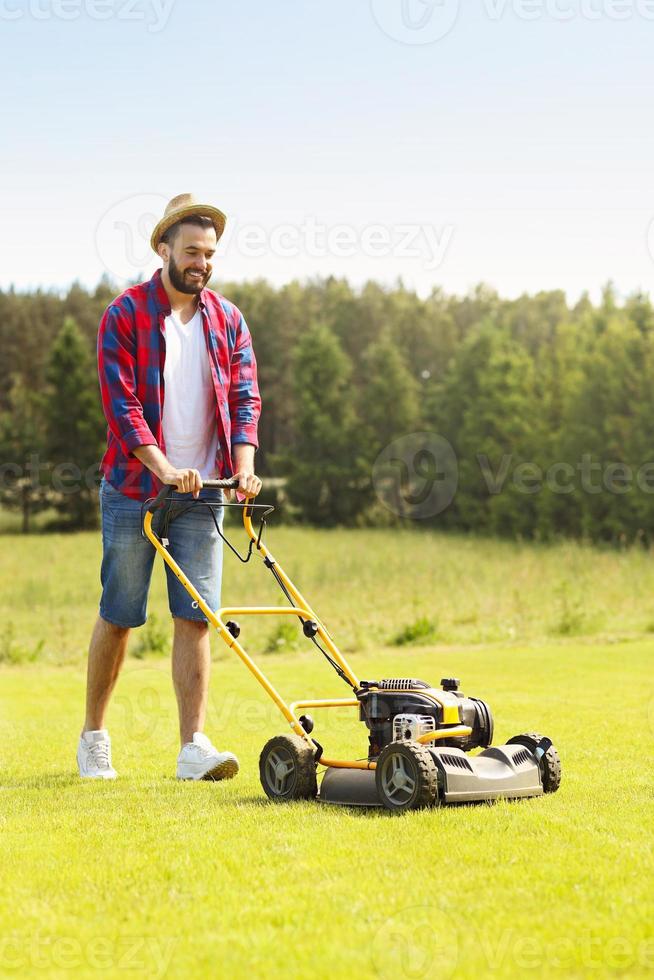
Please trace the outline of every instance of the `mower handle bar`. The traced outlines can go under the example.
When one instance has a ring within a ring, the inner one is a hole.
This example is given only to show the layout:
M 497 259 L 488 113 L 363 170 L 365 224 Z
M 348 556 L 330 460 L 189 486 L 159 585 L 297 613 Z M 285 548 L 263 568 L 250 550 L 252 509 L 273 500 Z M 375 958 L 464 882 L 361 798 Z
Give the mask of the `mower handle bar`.
M 203 481 L 202 485 L 202 489 L 236 489 L 239 485 L 239 479 L 231 477 L 226 479 L 208 480 Z M 170 490 L 175 488 L 175 484 L 170 485 L 164 485 L 156 497 L 151 500 L 146 508 L 147 512 L 153 512 L 158 509 L 167 497 Z

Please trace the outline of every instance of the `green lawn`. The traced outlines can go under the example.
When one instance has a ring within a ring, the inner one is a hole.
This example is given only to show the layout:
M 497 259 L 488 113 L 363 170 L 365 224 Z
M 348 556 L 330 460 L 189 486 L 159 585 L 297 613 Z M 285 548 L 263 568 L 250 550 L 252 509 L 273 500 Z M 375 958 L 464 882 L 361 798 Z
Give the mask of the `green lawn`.
M 637 547 L 622 551 L 597 549 L 574 542 L 551 545 L 505 542 L 406 530 L 309 531 L 301 528 L 272 527 L 265 536 L 269 547 L 324 620 L 344 650 L 374 652 L 415 621 L 426 619 L 434 624 L 434 639 L 443 644 L 511 644 L 573 637 L 582 643 L 642 638 L 654 634 L 654 563 L 652 553 Z M 0 535 L 0 663 L 36 659 L 54 664 L 77 662 L 84 657 L 99 596 L 100 537 L 97 532 L 73 534 Z M 224 605 L 279 603 L 282 594 L 258 558 L 243 566 L 227 553 L 223 597 Z M 163 568 L 155 570 L 150 606 L 157 630 L 166 625 L 167 606 Z M 263 651 L 269 644 L 277 624 L 269 621 L 249 621 L 247 633 L 254 648 Z M 246 540 L 242 527 L 234 527 L 230 536 L 242 549 Z M 216 657 L 224 654 L 221 644 L 215 643 Z M 143 641 L 136 635 L 134 647 Z
M 115 784 L 80 784 L 74 766 L 84 687 L 82 655 L 97 603 L 97 539 L 92 535 L 0 539 L 3 617 L 13 623 L 13 651 L 29 651 L 42 639 L 37 662 L 0 667 L 0 975 L 154 977 L 255 976 L 260 977 L 643 976 L 654 973 L 652 767 L 654 704 L 650 597 L 654 578 L 647 553 L 600 553 L 568 544 L 549 549 L 373 531 L 320 533 L 285 528 L 270 535 L 270 546 L 347 649 L 358 675 L 459 676 L 465 692 L 489 699 L 496 717 L 496 743 L 522 731 L 539 730 L 555 739 L 565 774 L 559 794 L 532 800 L 436 810 L 399 817 L 309 804 L 269 805 L 258 783 L 257 756 L 266 739 L 285 730 L 284 722 L 242 665 L 217 646 L 207 731 L 218 744 L 238 751 L 243 770 L 237 779 L 225 784 L 178 784 L 173 777 L 177 749 L 174 702 L 166 657 L 128 660 L 109 715 L 119 779 Z M 275 684 L 290 698 L 348 694 L 324 663 L 303 647 L 300 652 L 257 656 Z M 365 755 L 366 732 L 349 709 L 317 718 L 316 734 L 328 751 Z M 243 568 L 227 562 L 225 602 L 277 601 L 261 567 Z M 440 636 L 427 646 L 390 648 L 389 637 L 419 616 L 434 616 Z M 256 654 L 271 628 L 244 621 L 241 639 Z M 576 625 L 562 630 L 561 583 L 566 581 Z M 165 624 L 165 602 L 158 576 L 152 607 Z
M 468 691 L 489 697 L 496 710 L 498 740 L 535 727 L 555 737 L 563 759 L 564 781 L 558 795 L 530 801 L 432 811 L 398 818 L 304 804 L 279 806 L 267 803 L 258 784 L 257 757 L 264 740 L 285 728 L 239 663 L 221 663 L 215 670 L 208 731 L 242 757 L 242 775 L 228 784 L 177 784 L 172 777 L 176 750 L 174 708 L 167 671 L 161 661 L 129 662 L 110 715 L 119 779 L 115 784 L 80 784 L 73 769 L 83 690 L 82 672 L 72 668 L 8 667 L 1 673 L 2 763 L 0 970 L 18 975 L 37 965 L 42 976 L 65 975 L 66 965 L 79 975 L 200 976 L 220 970 L 239 976 L 349 976 L 356 962 L 359 976 L 493 975 L 514 976 L 528 966 L 532 975 L 642 975 L 654 966 L 651 808 L 652 694 L 649 644 L 634 643 L 603 647 L 532 647 L 508 651 L 462 648 L 356 657 L 361 673 L 389 673 L 400 663 L 409 673 L 437 679 L 441 673 L 460 673 Z M 296 696 L 338 693 L 339 688 L 319 663 L 303 655 L 275 658 L 271 675 L 283 690 Z M 341 732 L 333 720 L 322 729 L 326 746 L 363 755 L 366 732 L 343 711 Z

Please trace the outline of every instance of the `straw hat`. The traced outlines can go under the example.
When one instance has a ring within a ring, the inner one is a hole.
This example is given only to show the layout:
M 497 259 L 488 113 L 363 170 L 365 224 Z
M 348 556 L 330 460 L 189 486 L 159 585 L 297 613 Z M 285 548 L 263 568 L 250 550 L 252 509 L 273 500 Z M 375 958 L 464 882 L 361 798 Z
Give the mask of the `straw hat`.
M 184 193 L 175 197 L 168 202 L 163 217 L 154 228 L 151 238 L 151 247 L 156 252 L 162 237 L 172 225 L 186 217 L 197 215 L 209 218 L 212 222 L 216 232 L 217 240 L 219 240 L 224 230 L 226 217 L 220 210 L 210 205 L 199 203 L 191 193 Z

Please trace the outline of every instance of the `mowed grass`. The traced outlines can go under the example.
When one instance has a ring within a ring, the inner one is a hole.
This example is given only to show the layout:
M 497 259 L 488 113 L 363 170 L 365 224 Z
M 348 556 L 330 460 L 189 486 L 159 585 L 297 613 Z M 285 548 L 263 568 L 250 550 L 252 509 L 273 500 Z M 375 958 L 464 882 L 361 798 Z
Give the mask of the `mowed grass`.
M 207 730 L 218 744 L 237 750 L 243 769 L 236 780 L 219 784 L 178 784 L 175 780 L 176 714 L 167 658 L 129 659 L 118 686 L 109 718 L 119 779 L 115 784 L 80 784 L 74 760 L 84 692 L 82 657 L 97 607 L 97 536 L 0 538 L 3 621 L 12 623 L 15 656 L 42 641 L 37 662 L 0 668 L 0 976 L 253 977 L 648 976 L 654 969 L 652 877 L 654 694 L 651 557 L 643 552 L 609 553 L 568 544 L 547 548 L 392 532 L 317 532 L 283 529 L 269 533 L 269 545 L 342 644 L 359 676 L 461 677 L 464 691 L 488 699 L 496 715 L 496 743 L 523 731 L 538 730 L 555 739 L 565 773 L 559 794 L 532 800 L 441 809 L 398 816 L 310 804 L 270 805 L 259 786 L 257 760 L 266 739 L 285 730 L 284 722 L 244 667 L 217 643 Z M 261 655 L 273 626 L 243 619 L 241 638 L 288 699 L 348 694 L 305 640 L 297 654 Z M 316 734 L 331 754 L 365 755 L 367 734 L 351 709 L 317 715 Z M 224 603 L 279 602 L 263 566 L 242 567 L 226 556 Z M 389 640 L 422 616 L 435 619 L 439 637 L 423 646 L 390 648 Z M 158 574 L 151 607 L 165 625 L 165 590 Z

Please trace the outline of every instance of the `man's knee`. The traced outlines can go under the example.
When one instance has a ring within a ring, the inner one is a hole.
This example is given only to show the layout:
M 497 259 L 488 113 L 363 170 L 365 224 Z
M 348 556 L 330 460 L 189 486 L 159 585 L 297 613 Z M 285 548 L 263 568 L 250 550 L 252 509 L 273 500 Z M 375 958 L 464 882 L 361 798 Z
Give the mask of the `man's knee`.
M 106 634 L 115 637 L 116 639 L 121 638 L 129 634 L 131 627 L 117 624 L 110 621 L 104 618 L 100 615 L 99 620 L 101 627 Z
M 201 635 L 208 632 L 209 623 L 204 620 L 193 620 L 180 617 L 173 617 L 174 630 L 178 631 L 182 631 Z

